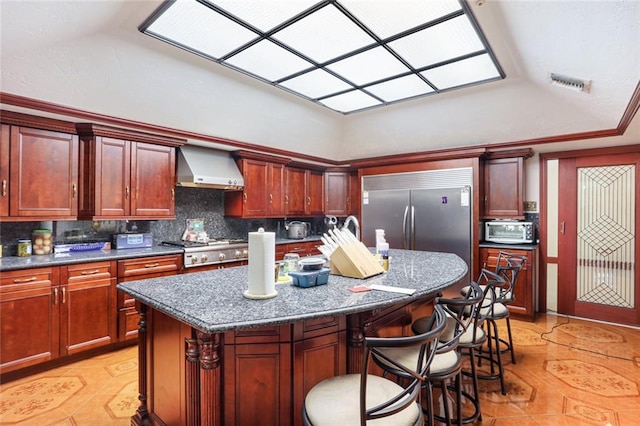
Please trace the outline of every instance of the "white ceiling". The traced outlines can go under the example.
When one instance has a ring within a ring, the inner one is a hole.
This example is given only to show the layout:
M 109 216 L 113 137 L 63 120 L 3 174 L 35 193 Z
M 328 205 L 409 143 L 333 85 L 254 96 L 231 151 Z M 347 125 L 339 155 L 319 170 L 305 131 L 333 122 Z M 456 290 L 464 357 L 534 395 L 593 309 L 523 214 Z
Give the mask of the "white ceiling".
M 263 146 L 273 147 L 334 160 L 340 160 L 516 141 L 616 128 L 640 78 L 640 0 L 571 1 L 493 0 L 468 2 L 507 76 L 503 80 L 345 116 L 144 35 L 136 29 L 162 2 L 158 0 L 132 1 L 1 1 L 0 6 L 0 91 L 88 111 Z M 592 80 L 591 93 L 581 93 L 549 84 L 548 72 Z M 620 143 L 640 143 L 640 129 L 637 116 Z M 19 110 L 9 104 L 2 108 Z

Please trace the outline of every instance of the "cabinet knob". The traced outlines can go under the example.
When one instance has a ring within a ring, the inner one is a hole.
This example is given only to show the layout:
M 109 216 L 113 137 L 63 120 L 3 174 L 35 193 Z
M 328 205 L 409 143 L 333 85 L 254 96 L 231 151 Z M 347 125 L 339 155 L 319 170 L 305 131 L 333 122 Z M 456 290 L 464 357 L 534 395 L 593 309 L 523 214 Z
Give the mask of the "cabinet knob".
M 58 289 L 56 288 L 54 288 L 54 305 L 57 305 L 58 303 Z
M 72 198 L 76 198 L 77 196 L 77 185 L 74 183 L 72 186 L 73 195 Z
M 154 268 L 160 265 L 158 264 L 160 263 L 152 263 L 148 264 L 145 264 L 144 267 L 147 268 Z
M 310 205 L 311 205 L 311 197 L 308 197 L 307 200 L 307 204 Z
M 171 191 L 171 200 L 174 201 L 175 201 L 175 189 L 172 188 Z
M 243 202 L 246 203 L 247 201 L 247 194 L 245 191 L 243 194 Z
M 65 304 L 66 302 L 66 287 L 62 287 L 62 304 Z
M 82 270 L 81 275 L 94 275 L 99 273 L 101 271 L 98 269 L 94 270 L 88 271 L 83 271 Z
M 7 180 L 2 180 L 2 197 L 6 197 L 7 195 Z
M 273 195 L 271 194 L 269 194 L 269 203 L 272 204 L 273 202 Z
M 125 199 L 127 199 L 128 200 L 130 195 L 130 191 L 129 186 L 126 186 L 125 189 Z

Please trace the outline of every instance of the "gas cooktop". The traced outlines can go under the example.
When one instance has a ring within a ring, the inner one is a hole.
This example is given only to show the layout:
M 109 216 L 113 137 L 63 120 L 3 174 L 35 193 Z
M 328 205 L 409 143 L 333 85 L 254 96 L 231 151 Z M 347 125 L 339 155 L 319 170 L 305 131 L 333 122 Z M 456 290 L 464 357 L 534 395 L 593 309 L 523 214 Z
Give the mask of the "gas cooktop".
M 238 244 L 247 243 L 247 240 L 239 239 L 220 238 L 218 239 L 211 239 L 207 242 L 187 241 L 164 241 L 159 244 L 166 246 L 174 246 L 186 248 L 204 247 L 211 246 L 227 245 L 234 244 Z

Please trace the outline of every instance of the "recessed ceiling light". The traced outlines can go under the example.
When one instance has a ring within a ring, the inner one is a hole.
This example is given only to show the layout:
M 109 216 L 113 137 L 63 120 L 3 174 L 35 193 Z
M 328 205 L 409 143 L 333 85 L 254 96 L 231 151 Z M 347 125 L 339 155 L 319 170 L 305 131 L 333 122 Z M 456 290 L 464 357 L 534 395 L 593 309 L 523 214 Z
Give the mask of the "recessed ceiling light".
M 504 78 L 504 74 L 465 1 L 460 0 L 376 0 L 323 0 L 167 0 L 138 28 L 144 33 L 259 79 L 309 100 L 345 114 L 466 86 Z

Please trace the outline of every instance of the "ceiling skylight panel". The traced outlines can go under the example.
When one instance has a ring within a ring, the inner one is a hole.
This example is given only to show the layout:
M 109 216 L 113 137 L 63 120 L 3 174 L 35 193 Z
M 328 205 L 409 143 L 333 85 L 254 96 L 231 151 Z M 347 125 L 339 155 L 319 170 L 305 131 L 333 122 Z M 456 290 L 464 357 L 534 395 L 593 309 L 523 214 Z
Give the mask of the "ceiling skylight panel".
M 314 99 L 334 93 L 350 89 L 352 86 L 348 84 L 320 68 L 302 75 L 280 83 L 280 85 L 310 98 Z
M 430 65 L 484 49 L 485 48 L 467 17 L 463 15 L 389 43 L 389 46 L 410 63 L 413 67 L 418 68 Z
M 340 0 L 342 5 L 380 38 L 385 39 L 391 36 L 444 16 L 461 9 L 460 3 L 456 0 L 398 0 L 394 1 L 374 0 Z
M 365 93 L 358 90 L 355 90 L 350 92 L 324 99 L 320 101 L 323 104 L 332 109 L 345 113 L 373 106 L 381 104 L 381 102 Z
M 232 0 L 207 0 L 208 2 L 216 5 L 262 31 L 265 32 L 290 19 L 314 5 L 318 0 Z
M 375 42 L 371 37 L 358 27 L 354 25 L 350 19 L 332 5 L 327 5 L 314 13 L 274 34 L 274 38 L 286 44 L 319 63 L 324 62 Z
M 383 47 L 378 47 L 347 58 L 326 67 L 356 84 L 361 85 L 408 72 L 408 68 L 398 60 Z
M 500 75 L 498 71 L 488 55 L 485 54 L 425 71 L 420 73 L 439 89 L 445 89 L 462 85 L 500 77 Z
M 390 102 L 433 92 L 433 89 L 425 82 L 420 78 L 414 74 L 412 74 L 407 76 L 398 78 L 388 81 L 366 87 L 366 90 L 381 98 L 386 102 Z
M 146 31 L 179 44 L 189 49 L 194 50 L 216 59 L 221 57 L 238 47 L 256 38 L 256 34 L 193 0 L 182 0 L 174 3 L 150 25 L 147 27 Z
M 263 40 L 233 56 L 224 62 L 239 68 L 272 82 L 279 79 L 311 67 L 311 63 L 305 60 L 270 41 Z

